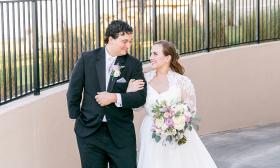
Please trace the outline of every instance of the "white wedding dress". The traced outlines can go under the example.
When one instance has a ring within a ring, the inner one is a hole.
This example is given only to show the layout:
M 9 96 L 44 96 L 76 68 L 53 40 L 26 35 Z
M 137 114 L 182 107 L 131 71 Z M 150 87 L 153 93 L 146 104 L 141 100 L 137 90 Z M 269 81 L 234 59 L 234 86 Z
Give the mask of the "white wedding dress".
M 191 131 L 187 130 L 186 132 L 187 142 L 180 146 L 175 143 L 171 144 L 168 143 L 164 146 L 161 141 L 157 143 L 152 137 L 152 131 L 151 131 L 153 122 L 152 117 L 152 107 L 156 100 L 165 100 L 169 102 L 175 102 L 184 101 L 190 104 L 192 109 L 196 111 L 196 102 L 194 89 L 191 80 L 187 77 L 174 72 L 170 70 L 167 75 L 169 83 L 169 90 L 159 93 L 149 84 L 150 80 L 154 78 L 156 74 L 156 71 L 151 71 L 145 74 L 145 77 L 148 84 L 147 89 L 147 97 L 145 106 L 146 115 L 142 123 L 140 132 L 141 140 L 139 157 L 138 164 L 138 168 L 172 168 L 170 167 L 179 168 L 216 168 L 215 163 L 194 129 Z

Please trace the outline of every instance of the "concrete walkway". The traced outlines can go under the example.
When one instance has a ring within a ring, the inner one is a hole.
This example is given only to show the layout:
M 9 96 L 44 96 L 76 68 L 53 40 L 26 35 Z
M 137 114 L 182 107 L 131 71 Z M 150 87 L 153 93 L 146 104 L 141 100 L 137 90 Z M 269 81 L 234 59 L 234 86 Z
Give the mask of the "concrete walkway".
M 258 126 L 251 128 L 247 128 L 236 130 L 206 135 L 201 137 L 205 145 L 211 154 L 216 163 L 219 168 L 280 168 L 280 123 L 276 123 L 278 124 L 274 124 L 263 126 Z

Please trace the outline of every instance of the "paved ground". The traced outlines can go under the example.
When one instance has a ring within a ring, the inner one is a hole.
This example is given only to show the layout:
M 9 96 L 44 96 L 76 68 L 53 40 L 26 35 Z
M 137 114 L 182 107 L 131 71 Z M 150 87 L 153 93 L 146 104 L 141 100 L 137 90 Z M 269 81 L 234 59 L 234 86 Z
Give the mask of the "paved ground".
M 219 168 L 280 168 L 280 123 L 263 126 L 256 126 L 256 127 L 230 131 L 207 135 L 202 137 L 202 140 L 214 159 L 218 167 Z

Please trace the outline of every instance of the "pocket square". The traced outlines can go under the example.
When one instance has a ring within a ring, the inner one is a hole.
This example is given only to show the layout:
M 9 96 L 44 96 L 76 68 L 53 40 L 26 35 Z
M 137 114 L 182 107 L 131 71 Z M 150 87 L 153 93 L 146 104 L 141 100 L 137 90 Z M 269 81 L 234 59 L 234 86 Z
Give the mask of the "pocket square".
M 119 79 L 115 82 L 118 83 L 126 83 L 127 82 L 123 77 Z

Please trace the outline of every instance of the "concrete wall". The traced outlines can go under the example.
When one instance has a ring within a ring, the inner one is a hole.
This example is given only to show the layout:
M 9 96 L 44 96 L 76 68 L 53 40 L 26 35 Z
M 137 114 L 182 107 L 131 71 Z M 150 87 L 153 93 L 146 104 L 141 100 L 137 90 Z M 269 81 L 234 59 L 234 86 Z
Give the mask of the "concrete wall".
M 202 53 L 181 58 L 181 61 L 187 69 L 186 75 L 190 77 L 194 83 L 197 95 L 198 114 L 202 117 L 200 134 L 205 134 L 251 126 L 276 122 L 280 122 L 280 89 L 277 88 L 280 86 L 280 42 L 272 42 L 259 45 L 253 45 L 215 51 L 208 53 Z M 0 167 L 7 168 L 75 168 L 80 167 L 79 157 L 73 130 L 73 121 L 68 118 L 65 95 L 66 94 L 67 84 L 43 91 L 40 96 L 29 96 L 0 107 Z M 135 113 L 135 124 L 138 131 L 144 113 L 142 110 Z M 145 65 L 145 69 L 149 69 L 149 65 Z

